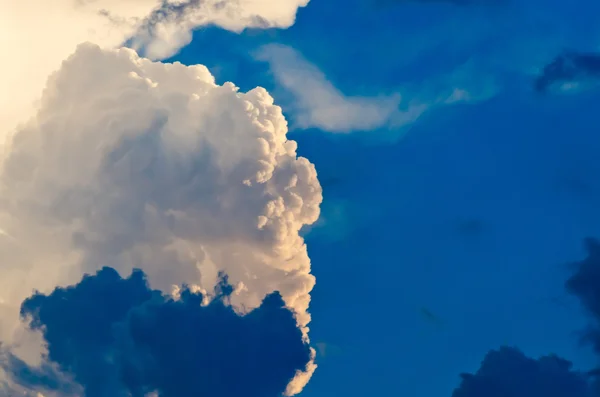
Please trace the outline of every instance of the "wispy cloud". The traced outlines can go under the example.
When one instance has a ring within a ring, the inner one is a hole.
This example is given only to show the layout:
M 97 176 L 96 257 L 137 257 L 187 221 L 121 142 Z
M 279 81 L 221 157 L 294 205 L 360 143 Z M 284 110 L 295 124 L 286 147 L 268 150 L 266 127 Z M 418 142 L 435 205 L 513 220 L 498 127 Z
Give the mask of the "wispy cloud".
M 330 132 L 345 133 L 353 131 L 366 131 L 384 127 L 397 127 L 405 125 L 414 121 L 427 109 L 427 105 L 405 101 L 400 93 L 370 97 L 356 96 L 346 96 L 332 84 L 320 70 L 303 58 L 300 54 L 290 47 L 272 44 L 262 47 L 255 55 L 257 59 L 268 62 L 275 78 L 279 84 L 293 96 L 294 100 L 290 105 L 291 112 L 296 127 L 303 128 L 316 127 Z
M 472 66 L 468 63 L 447 75 L 436 76 L 418 88 L 403 89 L 399 88 L 392 93 L 373 96 L 347 96 L 333 85 L 322 71 L 302 57 L 298 52 L 287 46 L 273 44 L 264 46 L 254 55 L 259 60 L 268 62 L 276 82 L 294 99 L 287 104 L 286 109 L 291 112 L 294 128 L 316 128 L 335 133 L 347 133 L 355 131 L 370 131 L 378 129 L 399 129 L 414 122 L 427 111 L 435 107 L 453 104 L 486 100 L 496 93 L 497 87 L 492 79 L 471 77 Z

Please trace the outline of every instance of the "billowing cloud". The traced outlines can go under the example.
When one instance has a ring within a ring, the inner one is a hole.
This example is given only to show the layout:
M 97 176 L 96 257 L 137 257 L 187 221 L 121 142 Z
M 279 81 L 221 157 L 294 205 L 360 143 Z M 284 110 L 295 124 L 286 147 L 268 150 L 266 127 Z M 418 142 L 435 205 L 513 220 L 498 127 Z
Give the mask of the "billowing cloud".
M 50 295 L 36 294 L 23 302 L 21 314 L 30 321 L 30 326 L 42 332 L 48 345 L 47 368 L 53 364 L 73 380 L 76 385 L 69 385 L 51 376 L 52 371 L 9 362 L 15 381 L 23 385 L 59 392 L 64 396 L 81 394 L 80 387 L 85 396 L 146 396 L 152 393 L 165 397 L 222 396 L 277 397 L 284 393 L 289 382 L 311 360 L 311 352 L 296 324 L 293 313 L 287 308 L 278 292 L 268 295 L 257 308 L 242 316 L 238 315 L 227 302 L 233 290 L 223 277 L 207 303 L 207 296 L 184 287 L 175 298 L 149 289 L 143 273 L 137 269 L 125 280 L 112 268 L 103 268 L 94 275 L 85 277 L 75 286 L 55 289 Z
M 256 54 L 257 59 L 268 62 L 277 82 L 293 96 L 294 100 L 289 104 L 296 126 L 300 128 L 307 128 L 316 127 L 327 131 L 343 133 L 360 130 L 366 131 L 388 126 L 401 126 L 416 120 L 428 106 L 422 104 L 404 103 L 400 94 L 396 94 L 373 97 L 347 97 L 332 85 L 318 68 L 308 62 L 298 53 L 290 47 L 279 45 L 268 45 L 261 48 Z
M 541 72 L 535 81 L 534 86 L 537 91 L 543 92 L 554 86 L 560 86 L 567 88 L 583 84 L 597 82 L 600 78 L 600 54 L 596 53 L 581 53 L 572 51 L 568 51 L 559 55 L 543 68 Z
M 248 27 L 274 27 L 285 28 L 293 25 L 298 8 L 306 5 L 309 0 L 202 0 L 64 0 L 42 1 L 25 0 L 21 1 L 1 0 L 0 5 L 0 42 L 5 58 L 12 61 L 3 62 L 0 75 L 0 145 L 18 122 L 25 121 L 32 113 L 48 75 L 60 67 L 60 63 L 82 42 L 90 41 L 107 48 L 119 46 L 128 39 L 147 56 L 157 59 L 169 56 L 191 41 L 191 31 L 197 27 L 212 24 L 238 32 Z
M 322 194 L 314 166 L 307 159 L 296 156 L 296 143 L 286 139 L 286 120 L 267 92 L 260 88 L 241 94 L 231 82 L 219 87 L 205 67 L 158 63 L 138 57 L 132 49 L 104 50 L 93 44 L 83 44 L 50 79 L 41 100 L 39 112 L 16 132 L 0 167 L 0 226 L 7 236 L 0 236 L 2 324 L 1 339 L 14 342 L 20 334 L 16 313 L 20 303 L 34 288 L 47 293 L 57 286 L 75 283 L 81 275 L 109 265 L 124 273 L 138 267 L 144 270 L 152 287 L 169 292 L 173 286 L 185 283 L 209 290 L 218 282 L 218 273 L 224 270 L 235 288 L 230 300 L 238 311 L 245 312 L 259 306 L 266 295 L 278 290 L 305 333 L 308 329 L 310 292 L 315 283 L 300 228 L 317 220 Z M 312 363 L 305 374 L 299 374 L 292 389 L 299 390 L 315 368 Z
M 513 348 L 504 347 L 497 350 L 490 351 L 485 357 L 480 367 L 475 374 L 461 374 L 462 380 L 460 386 L 453 392 L 452 397 L 503 397 L 507 396 L 518 397 L 542 396 L 547 397 L 591 397 L 589 382 L 587 376 L 572 369 L 572 363 L 556 356 L 547 356 L 536 359 L 529 358 L 520 351 Z

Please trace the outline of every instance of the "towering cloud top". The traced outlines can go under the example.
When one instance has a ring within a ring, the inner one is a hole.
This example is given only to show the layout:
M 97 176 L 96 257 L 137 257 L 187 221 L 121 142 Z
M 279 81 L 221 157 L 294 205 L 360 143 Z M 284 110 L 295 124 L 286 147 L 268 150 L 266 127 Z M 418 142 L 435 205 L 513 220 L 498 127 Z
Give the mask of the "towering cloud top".
M 139 57 L 131 49 L 108 50 L 86 43 L 51 77 L 42 98 L 38 114 L 19 130 L 10 144 L 0 169 L 0 250 L 1 263 L 0 298 L 5 311 L 16 320 L 16 308 L 34 287 L 44 291 L 76 281 L 82 274 L 109 265 L 128 273 L 133 267 L 144 269 L 152 286 L 168 293 L 174 284 L 189 283 L 209 291 L 217 283 L 219 270 L 227 273 L 234 288 L 230 301 L 241 312 L 257 307 L 266 295 L 278 290 L 303 330 L 311 319 L 307 311 L 315 279 L 310 273 L 310 261 L 299 229 L 317 220 L 322 194 L 314 166 L 307 159 L 296 156 L 296 143 L 286 139 L 286 122 L 281 111 L 262 87 L 241 94 L 233 84 L 216 85 L 206 67 L 156 63 Z M 13 331 L 3 319 L 2 339 L 10 340 Z

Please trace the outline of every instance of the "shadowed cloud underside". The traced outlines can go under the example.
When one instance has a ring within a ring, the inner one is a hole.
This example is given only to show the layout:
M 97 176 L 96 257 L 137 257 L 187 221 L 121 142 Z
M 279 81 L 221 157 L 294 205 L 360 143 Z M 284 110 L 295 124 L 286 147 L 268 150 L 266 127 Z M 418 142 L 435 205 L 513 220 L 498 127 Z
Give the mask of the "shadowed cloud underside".
M 23 317 L 30 320 L 30 328 L 42 331 L 48 347 L 47 360 L 69 375 L 81 386 L 88 397 L 113 396 L 145 396 L 152 392 L 164 397 L 221 396 L 249 396 L 260 397 L 281 395 L 297 371 L 304 369 L 312 355 L 297 326 L 292 312 L 286 308 L 279 293 L 269 294 L 257 308 L 245 315 L 238 315 L 227 302 L 233 289 L 223 277 L 210 298 L 185 286 L 175 298 L 150 289 L 143 272 L 137 269 L 125 280 L 112 268 L 103 268 L 94 275 L 87 275 L 76 285 L 65 288 L 57 288 L 49 295 L 37 293 L 23 302 L 21 312 Z M 65 386 L 59 381 L 31 374 L 45 371 L 23 365 L 10 369 L 18 383 L 26 386 L 56 389 Z M 70 390 L 63 390 L 67 396 Z

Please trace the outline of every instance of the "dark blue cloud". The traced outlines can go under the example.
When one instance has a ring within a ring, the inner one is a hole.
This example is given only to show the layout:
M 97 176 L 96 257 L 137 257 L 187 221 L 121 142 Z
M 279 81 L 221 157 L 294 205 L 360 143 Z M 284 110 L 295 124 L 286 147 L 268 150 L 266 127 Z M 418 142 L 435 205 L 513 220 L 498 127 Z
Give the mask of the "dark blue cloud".
M 579 298 L 582 305 L 592 318 L 592 323 L 585 333 L 585 339 L 593 345 L 596 353 L 600 355 L 600 241 L 592 238 L 585 239 L 585 247 L 588 254 L 583 260 L 573 263 L 575 270 L 574 274 L 570 277 L 566 283 L 566 287 L 569 292 Z
M 496 351 L 490 351 L 484 359 L 479 370 L 474 374 L 461 374 L 462 381 L 451 397 L 529 397 L 533 396 L 556 397 L 588 397 L 600 395 L 600 384 L 597 380 L 598 370 L 593 370 L 586 373 L 574 371 L 571 362 L 553 355 L 543 357 L 537 360 L 526 357 L 520 350 L 504 347 Z M 584 240 L 587 256 L 582 260 L 572 264 L 575 273 L 565 282 L 567 291 L 578 298 L 592 319 L 592 325 L 585 331 L 585 340 L 593 345 L 596 354 L 600 354 L 600 241 L 590 238 Z
M 600 79 L 600 53 L 583 53 L 572 51 L 567 51 L 554 58 L 550 63 L 545 66 L 540 74 L 536 79 L 534 84 L 536 91 L 543 92 L 552 86 L 557 84 L 572 83 L 578 83 L 587 81 Z
M 215 297 L 208 305 L 202 306 L 203 295 L 184 288 L 179 299 L 175 300 L 149 288 L 144 274 L 137 269 L 125 280 L 112 268 L 104 268 L 95 275 L 85 276 L 79 284 L 66 288 L 58 288 L 48 295 L 36 293 L 22 303 L 21 315 L 31 320 L 30 328 L 41 330 L 48 345 L 48 359 L 82 386 L 87 397 L 143 396 L 155 391 L 162 397 L 220 396 L 276 397 L 281 394 L 296 371 L 304 369 L 310 357 L 309 347 L 303 340 L 292 313 L 286 308 L 278 292 L 267 296 L 258 308 L 243 316 L 238 315 L 227 303 L 232 290 L 225 277 L 215 291 Z M 60 388 L 55 380 L 39 375 L 48 373 L 22 365 L 12 371 L 19 383 L 33 385 L 40 383 L 53 389 Z
M 503 347 L 498 350 L 490 351 L 485 357 L 478 371 L 474 374 L 461 374 L 462 381 L 459 387 L 453 392 L 452 397 L 583 397 L 591 397 L 591 390 L 586 375 L 572 370 L 572 363 L 553 355 L 534 359 L 527 357 L 520 351 L 513 348 Z

